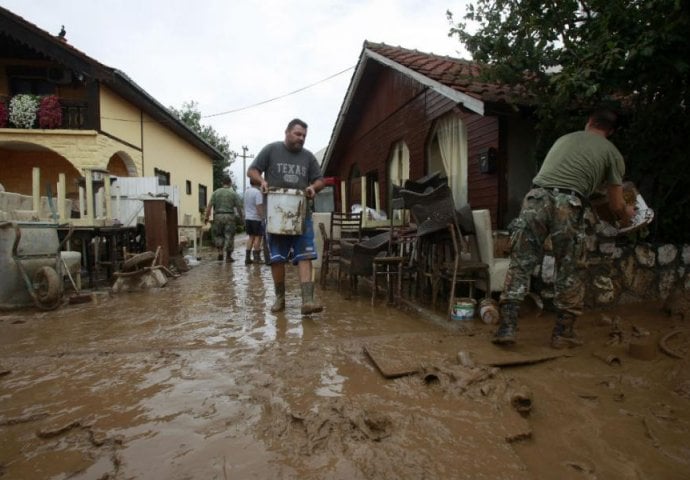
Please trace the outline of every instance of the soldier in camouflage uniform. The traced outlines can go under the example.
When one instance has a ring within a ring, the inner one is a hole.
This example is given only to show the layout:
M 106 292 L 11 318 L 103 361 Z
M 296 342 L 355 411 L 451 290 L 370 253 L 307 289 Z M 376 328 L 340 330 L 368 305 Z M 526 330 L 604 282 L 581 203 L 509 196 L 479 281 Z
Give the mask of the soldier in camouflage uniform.
M 214 244 L 218 250 L 218 260 L 223 260 L 224 254 L 227 262 L 234 262 L 232 255 L 234 248 L 234 238 L 236 231 L 236 224 L 238 220 L 243 222 L 242 200 L 239 196 L 232 188 L 232 182 L 229 176 L 223 176 L 223 186 L 213 192 L 206 209 L 205 216 L 205 223 L 208 223 L 213 208 L 214 217 L 211 231 Z
M 622 180 L 625 170 L 623 158 L 617 148 L 606 138 L 615 131 L 616 115 L 609 110 L 600 110 L 591 114 L 584 130 L 570 133 L 559 138 L 550 149 L 538 174 L 533 180 L 533 186 L 524 199 L 519 217 L 512 223 L 511 248 L 511 259 L 500 300 L 501 321 L 492 342 L 501 346 L 515 343 L 519 305 L 529 291 L 531 274 L 542 261 L 544 241 L 551 236 L 556 271 L 554 304 L 558 311 L 556 323 L 552 333 L 551 344 L 555 349 L 581 344 L 573 328 L 576 317 L 582 313 L 585 292 L 583 274 L 585 264 L 584 231 L 584 213 L 589 195 L 603 183 L 608 184 L 608 197 L 610 209 L 626 224 L 634 214 L 633 208 L 625 205 L 622 190 Z

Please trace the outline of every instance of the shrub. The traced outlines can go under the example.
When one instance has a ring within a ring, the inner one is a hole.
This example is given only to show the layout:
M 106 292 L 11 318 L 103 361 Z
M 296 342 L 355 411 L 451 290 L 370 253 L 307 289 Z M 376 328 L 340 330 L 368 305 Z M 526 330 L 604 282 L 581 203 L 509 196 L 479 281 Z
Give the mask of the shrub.
M 62 124 L 62 109 L 57 96 L 55 95 L 50 95 L 41 98 L 38 110 L 38 120 L 40 128 L 59 128 Z
M 38 105 L 36 98 L 32 95 L 26 94 L 20 94 L 13 97 L 10 102 L 9 115 L 9 122 L 18 128 L 24 128 L 28 129 L 32 128 L 35 122 Z

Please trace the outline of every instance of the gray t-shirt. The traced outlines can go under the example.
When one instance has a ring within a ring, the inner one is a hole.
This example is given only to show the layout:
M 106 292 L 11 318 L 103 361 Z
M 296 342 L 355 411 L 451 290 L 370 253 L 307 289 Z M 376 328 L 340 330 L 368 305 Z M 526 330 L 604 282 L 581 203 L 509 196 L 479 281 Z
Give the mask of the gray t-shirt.
M 293 152 L 287 149 L 283 141 L 269 143 L 256 156 L 250 167 L 255 168 L 264 175 L 265 179 L 270 187 L 298 189 L 305 189 L 316 180 L 322 177 L 320 167 L 315 157 L 310 151 L 303 148 L 298 152 Z

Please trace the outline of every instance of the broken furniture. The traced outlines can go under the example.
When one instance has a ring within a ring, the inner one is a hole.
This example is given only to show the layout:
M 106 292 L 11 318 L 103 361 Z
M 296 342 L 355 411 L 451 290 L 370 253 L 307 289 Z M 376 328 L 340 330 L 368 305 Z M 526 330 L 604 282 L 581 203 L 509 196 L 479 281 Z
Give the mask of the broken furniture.
M 81 262 L 88 275 L 88 287 L 92 289 L 97 287 L 97 283 L 110 282 L 115 272 L 119 271 L 124 260 L 122 253 L 123 249 L 134 252 L 142 251 L 142 246 L 144 234 L 140 227 L 113 226 L 109 227 L 85 226 L 72 227 L 68 226 L 60 226 L 56 229 L 61 239 L 65 240 L 67 250 L 75 249 L 81 251 Z M 64 239 L 72 229 L 71 239 Z
M 440 288 L 444 282 L 449 284 L 449 295 L 448 318 L 452 311 L 457 285 L 464 284 L 468 286 L 469 296 L 474 296 L 475 282 L 482 281 L 486 284 L 490 283 L 489 265 L 479 259 L 478 248 L 474 245 L 474 223 L 469 206 L 463 207 L 460 211 L 456 211 L 450 189 L 446 182 L 434 188 L 433 184 L 424 188 L 425 194 L 403 188 L 399 193 L 417 225 L 418 245 L 418 280 L 421 293 L 425 289 L 431 289 L 431 306 L 435 307 Z M 433 176 L 429 181 L 437 177 Z
M 380 252 L 372 259 L 372 295 L 371 302 L 373 307 L 378 289 L 378 281 L 379 277 L 385 278 L 386 284 L 387 300 L 390 305 L 402 296 L 403 266 L 412 254 L 412 243 L 411 236 L 404 236 L 402 225 L 397 227 L 394 221 L 396 217 L 395 212 L 404 213 L 400 211 L 404 208 L 404 202 L 400 196 L 395 194 L 391 201 L 391 209 L 389 230 L 388 247 L 386 252 Z M 400 216 L 401 220 L 405 216 L 401 214 Z
M 323 250 L 321 262 L 320 282 L 322 286 L 326 286 L 327 279 L 332 265 L 338 265 L 338 286 L 340 281 L 340 268 L 343 263 L 348 264 L 349 260 L 343 261 L 343 250 L 346 249 L 351 253 L 351 247 L 356 243 L 360 241 L 362 237 L 362 213 L 334 212 L 330 214 L 330 223 L 328 234 L 323 223 L 319 223 L 319 227 L 323 242 Z

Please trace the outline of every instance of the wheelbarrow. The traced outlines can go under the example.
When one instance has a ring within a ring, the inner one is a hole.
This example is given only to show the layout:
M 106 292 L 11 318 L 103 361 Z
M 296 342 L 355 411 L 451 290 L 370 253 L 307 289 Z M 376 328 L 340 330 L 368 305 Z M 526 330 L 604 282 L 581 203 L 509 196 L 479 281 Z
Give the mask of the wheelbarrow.
M 12 257 L 23 280 L 29 294 L 36 306 L 43 310 L 52 310 L 58 307 L 62 302 L 64 291 L 62 279 L 64 275 L 64 261 L 61 256 L 61 251 L 64 245 L 70 238 L 73 232 L 72 225 L 63 240 L 59 244 L 56 251 L 47 253 L 27 253 L 19 254 L 18 249 L 22 236 L 22 228 L 14 222 L 15 239 L 12 248 Z M 41 265 L 34 273 L 31 279 L 25 263 L 34 260 L 48 260 L 53 265 Z

